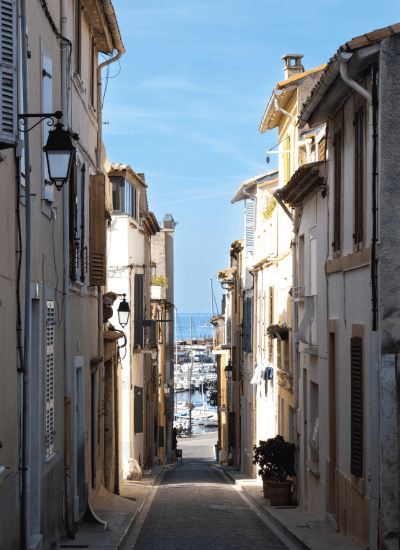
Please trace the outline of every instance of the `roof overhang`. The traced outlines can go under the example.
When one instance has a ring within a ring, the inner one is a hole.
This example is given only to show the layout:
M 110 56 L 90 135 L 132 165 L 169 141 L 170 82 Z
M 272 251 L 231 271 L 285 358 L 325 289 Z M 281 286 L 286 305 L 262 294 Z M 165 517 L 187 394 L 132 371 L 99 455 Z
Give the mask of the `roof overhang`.
M 268 182 L 272 180 L 275 180 L 279 170 L 273 170 L 273 171 L 257 176 L 242 183 L 242 184 L 236 193 L 231 201 L 232 204 L 247 199 L 252 198 L 256 195 L 258 185 Z
M 261 133 L 265 133 L 267 129 L 271 130 L 278 126 L 284 114 L 275 109 L 275 97 L 277 100 L 278 105 L 282 110 L 287 110 L 287 107 L 292 99 L 303 78 L 323 69 L 327 66 L 322 64 L 322 66 L 312 69 L 291 77 L 285 80 L 280 82 L 276 85 L 275 90 L 281 90 L 282 92 L 279 96 L 275 96 L 274 91 L 273 91 L 267 107 L 260 124 L 259 131 Z
M 127 177 L 127 179 L 133 183 L 137 182 L 146 189 L 148 187 L 144 180 L 128 165 L 112 163 L 110 165 L 110 169 L 108 173 L 108 177 Z
M 231 267 L 233 268 L 228 268 L 217 272 L 216 277 L 221 282 L 233 282 L 234 280 L 237 269 L 237 267 Z
M 277 192 L 281 200 L 292 208 L 300 205 L 307 197 L 313 193 L 325 183 L 325 179 L 326 161 L 322 160 L 322 161 L 315 162 L 302 165 L 293 175 L 287 184 Z
M 114 50 L 125 52 L 114 9 L 111 0 L 83 0 L 82 4 L 85 18 L 89 24 L 94 37 L 96 49 L 100 52 L 106 54 L 112 54 Z
M 345 98 L 354 91 L 340 78 L 340 58 L 341 52 L 355 52 L 348 62 L 348 76 L 356 81 L 363 77 L 363 72 L 368 69 L 378 56 L 379 48 L 379 43 L 382 39 L 400 32 L 400 23 L 392 25 L 355 38 L 339 48 L 337 52 L 329 61 L 320 79 L 311 92 L 300 113 L 298 125 L 301 129 L 308 123 L 310 127 L 323 123 L 336 112 L 334 106 L 340 106 Z
M 142 213 L 143 218 L 144 216 L 143 224 L 149 236 L 155 235 L 156 233 L 161 231 L 161 228 L 158 223 L 153 212 L 146 212 Z

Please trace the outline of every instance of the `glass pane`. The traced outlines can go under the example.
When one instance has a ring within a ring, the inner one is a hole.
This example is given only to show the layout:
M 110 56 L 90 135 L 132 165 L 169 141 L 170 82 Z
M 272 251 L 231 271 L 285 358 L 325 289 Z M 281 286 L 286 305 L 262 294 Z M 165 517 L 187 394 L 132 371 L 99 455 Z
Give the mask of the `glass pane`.
M 121 210 L 120 191 L 120 182 L 116 181 L 112 181 L 112 193 L 113 207 L 113 211 L 119 211 Z
M 55 152 L 47 151 L 50 173 L 50 179 L 62 180 L 67 178 L 68 173 L 68 169 L 71 155 L 71 151 L 53 151 Z
M 132 210 L 131 216 L 134 218 L 136 218 L 135 214 L 136 212 L 135 208 L 136 198 L 136 188 L 134 187 L 132 187 L 131 192 L 131 212 Z

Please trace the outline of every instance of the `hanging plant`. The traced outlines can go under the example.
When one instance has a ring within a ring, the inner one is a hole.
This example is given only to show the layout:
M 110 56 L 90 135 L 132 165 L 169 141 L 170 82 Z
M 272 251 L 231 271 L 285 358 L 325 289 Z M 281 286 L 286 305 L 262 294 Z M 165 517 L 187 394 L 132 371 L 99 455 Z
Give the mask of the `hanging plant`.
M 158 276 L 154 275 L 152 281 L 152 286 L 158 286 L 168 288 L 168 278 L 163 276 L 163 275 Z
M 266 332 L 269 338 L 272 339 L 278 338 L 280 340 L 286 340 L 288 339 L 288 335 L 289 333 L 292 329 L 286 325 L 286 323 L 282 324 L 273 324 L 268 327 L 267 326 Z
M 264 211 L 263 214 L 264 218 L 267 220 L 271 218 L 274 211 L 277 205 L 277 202 L 273 197 L 268 204 L 268 205 Z

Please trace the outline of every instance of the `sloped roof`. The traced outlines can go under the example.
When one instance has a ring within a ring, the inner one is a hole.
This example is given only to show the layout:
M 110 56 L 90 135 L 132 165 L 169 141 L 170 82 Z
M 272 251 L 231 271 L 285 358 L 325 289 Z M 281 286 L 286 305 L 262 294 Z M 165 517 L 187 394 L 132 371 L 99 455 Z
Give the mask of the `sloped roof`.
M 323 69 L 327 65 L 321 65 L 320 67 L 314 68 L 299 74 L 293 76 L 285 80 L 280 82 L 275 86 L 274 90 L 282 90 L 283 93 L 278 97 L 278 104 L 282 109 L 286 110 L 297 89 L 299 80 L 314 73 Z M 259 133 L 265 133 L 266 129 L 271 130 L 279 125 L 281 119 L 284 115 L 275 109 L 274 102 L 274 92 L 272 94 L 267 107 L 260 124 Z
M 258 185 L 270 181 L 276 179 L 276 175 L 278 174 L 278 170 L 274 170 L 269 172 L 255 177 L 250 179 L 243 182 L 236 193 L 231 201 L 232 204 L 243 200 L 249 197 L 252 193 L 254 193 Z
M 323 160 L 302 165 L 292 176 L 287 184 L 283 188 L 279 190 L 279 196 L 284 202 L 292 207 L 299 206 L 304 199 L 314 191 L 320 184 L 324 182 L 324 164 L 327 162 Z
M 340 70 L 339 57 L 341 52 L 352 52 L 364 47 L 372 45 L 389 36 L 400 33 L 400 22 L 396 24 L 364 34 L 353 39 L 339 47 L 336 54 L 329 60 L 324 71 L 319 80 L 311 91 L 310 95 L 305 103 L 303 104 L 298 122 L 300 128 L 304 127 L 313 112 L 322 100 L 330 86 L 334 83 L 339 74 Z

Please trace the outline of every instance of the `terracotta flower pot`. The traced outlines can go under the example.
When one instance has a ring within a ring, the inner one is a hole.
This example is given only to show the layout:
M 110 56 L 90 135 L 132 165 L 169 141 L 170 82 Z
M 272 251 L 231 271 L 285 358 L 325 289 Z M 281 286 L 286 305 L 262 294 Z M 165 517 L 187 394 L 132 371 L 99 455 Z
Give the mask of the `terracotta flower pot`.
M 292 495 L 291 491 L 292 481 L 278 482 L 267 481 L 269 494 L 269 498 L 271 506 L 284 506 L 292 504 Z

